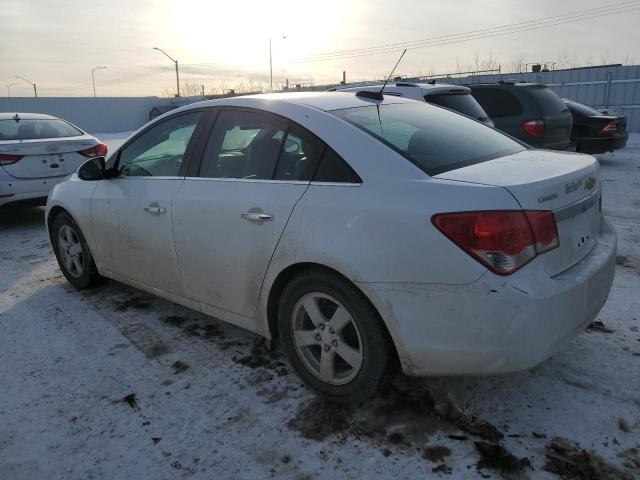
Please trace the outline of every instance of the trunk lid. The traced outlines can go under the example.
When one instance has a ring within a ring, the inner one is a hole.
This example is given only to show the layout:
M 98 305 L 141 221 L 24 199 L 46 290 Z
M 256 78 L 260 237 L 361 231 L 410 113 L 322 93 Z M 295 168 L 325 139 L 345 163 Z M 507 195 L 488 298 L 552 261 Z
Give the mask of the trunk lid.
M 435 178 L 504 187 L 515 197 L 524 210 L 553 210 L 556 218 L 560 247 L 540 256 L 548 273 L 554 275 L 569 268 L 580 260 L 593 248 L 599 236 L 601 216 L 600 205 L 600 188 L 598 176 L 598 163 L 593 157 L 579 154 L 553 152 L 533 149 L 509 155 L 504 157 L 439 174 Z
M 39 178 L 61 176 L 74 173 L 87 157 L 76 152 L 95 146 L 98 142 L 92 136 L 66 138 L 0 141 L 0 154 L 21 155 L 21 159 L 14 163 L 2 166 L 7 173 L 16 178 Z

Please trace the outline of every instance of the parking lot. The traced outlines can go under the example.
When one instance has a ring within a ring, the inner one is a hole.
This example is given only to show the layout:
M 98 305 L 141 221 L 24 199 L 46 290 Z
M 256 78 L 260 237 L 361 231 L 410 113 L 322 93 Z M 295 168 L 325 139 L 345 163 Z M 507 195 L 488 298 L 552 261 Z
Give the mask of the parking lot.
M 420 478 L 424 476 L 556 478 L 564 461 L 591 463 L 601 472 L 600 478 L 632 478 L 640 473 L 640 138 L 635 133 L 624 150 L 600 156 L 604 195 L 603 208 L 618 232 L 618 259 L 613 290 L 596 323 L 566 349 L 533 370 L 497 377 L 417 379 L 400 377 L 379 397 L 361 406 L 338 407 L 319 401 L 296 377 L 279 351 L 251 333 L 114 282 L 84 292 L 75 291 L 62 277 L 46 236 L 42 208 L 2 216 L 0 223 L 0 479 L 71 478 L 390 478 Z M 117 135 L 109 141 L 111 147 L 118 143 Z M 580 444 L 564 443 L 555 436 Z

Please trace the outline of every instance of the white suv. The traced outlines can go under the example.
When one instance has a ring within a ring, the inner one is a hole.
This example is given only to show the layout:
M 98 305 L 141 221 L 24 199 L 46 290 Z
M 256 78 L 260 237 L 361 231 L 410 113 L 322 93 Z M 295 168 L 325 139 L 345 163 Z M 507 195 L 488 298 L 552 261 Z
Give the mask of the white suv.
M 471 94 L 469 87 L 447 84 L 415 83 L 398 81 L 392 83 L 388 83 L 384 88 L 383 94 L 397 96 L 426 102 L 450 109 L 479 121 L 493 128 L 494 123 Z M 373 91 L 380 91 L 383 83 L 354 86 L 337 87 L 329 90 L 342 92 Z

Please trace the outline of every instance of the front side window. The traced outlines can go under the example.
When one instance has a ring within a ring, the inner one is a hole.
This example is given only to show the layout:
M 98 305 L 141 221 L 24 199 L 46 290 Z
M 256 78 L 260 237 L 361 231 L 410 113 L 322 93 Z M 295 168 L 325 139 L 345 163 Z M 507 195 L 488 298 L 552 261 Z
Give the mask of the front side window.
M 209 178 L 252 179 L 272 179 L 275 171 L 277 161 L 281 151 L 286 129 L 286 122 L 275 117 L 255 112 L 236 110 L 226 110 L 221 112 L 215 124 L 204 153 L 199 176 Z
M 372 105 L 331 111 L 337 116 L 351 123 L 386 144 L 409 160 L 429 175 L 436 175 L 443 172 L 486 161 L 524 150 L 522 145 L 501 133 L 463 116 L 425 103 L 407 103 L 401 104 Z
M 11 119 L 7 120 L 0 120 L 0 140 L 20 140 L 41 139 L 71 137 L 84 135 L 81 131 L 65 121 L 57 119 L 22 119 L 18 120 Z
M 178 176 L 187 148 L 199 121 L 202 116 L 202 112 L 194 112 L 176 116 L 155 125 L 136 138 L 122 149 L 119 155 L 118 169 L 121 176 Z

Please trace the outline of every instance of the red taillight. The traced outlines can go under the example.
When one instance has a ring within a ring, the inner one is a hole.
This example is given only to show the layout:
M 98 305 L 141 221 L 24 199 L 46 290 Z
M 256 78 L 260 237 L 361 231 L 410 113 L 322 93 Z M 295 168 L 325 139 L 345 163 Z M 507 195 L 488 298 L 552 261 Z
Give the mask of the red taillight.
M 506 276 L 516 271 L 539 255 L 559 246 L 557 229 L 553 211 L 477 211 L 475 212 L 459 212 L 433 215 L 432 222 L 440 231 L 462 249 L 495 273 Z
M 108 149 L 105 144 L 99 143 L 93 147 L 77 152 L 82 155 L 90 158 L 103 156 L 107 156 Z
M 529 120 L 522 123 L 522 127 L 525 133 L 531 136 L 536 137 L 543 137 L 544 135 L 545 127 L 544 120 L 540 119 L 533 120 Z
M 0 165 L 8 165 L 13 164 L 19 161 L 24 156 L 20 155 L 4 154 L 0 154 Z
M 614 121 L 610 121 L 601 129 L 596 133 L 603 134 L 612 134 L 617 132 L 618 128 L 618 122 Z

